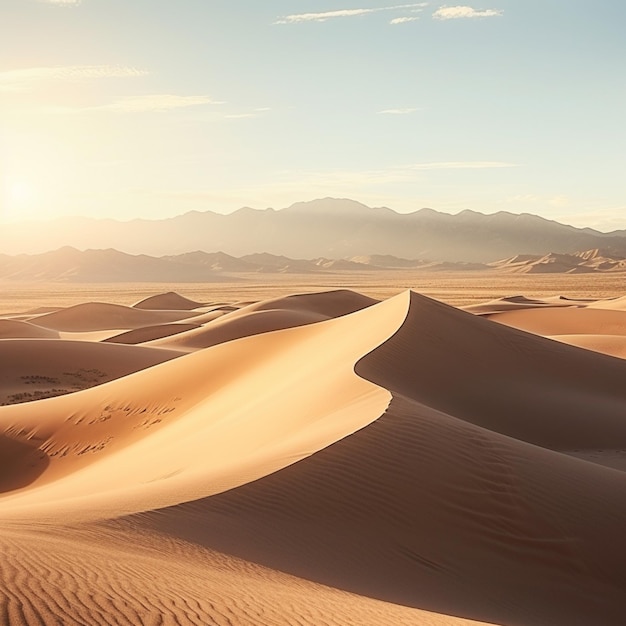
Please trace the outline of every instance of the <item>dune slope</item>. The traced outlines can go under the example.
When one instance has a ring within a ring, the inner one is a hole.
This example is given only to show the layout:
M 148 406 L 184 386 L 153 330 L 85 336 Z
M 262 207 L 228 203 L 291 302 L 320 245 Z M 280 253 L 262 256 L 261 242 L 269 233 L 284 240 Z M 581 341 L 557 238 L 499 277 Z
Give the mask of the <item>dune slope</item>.
M 305 457 L 378 418 L 389 403 L 389 392 L 354 375 L 354 363 L 398 328 L 406 315 L 408 298 L 405 294 L 345 317 L 225 343 L 73 395 L 47 400 L 39 404 L 0 408 L 0 429 L 29 435 L 27 439 L 16 437 L 18 441 L 40 440 L 51 465 L 27 490 L 9 492 L 0 502 L 0 514 L 54 517 L 61 511 L 64 517 L 94 518 L 119 515 L 120 511 L 141 510 L 215 493 L 259 477 Z M 103 347 L 134 350 L 138 347 L 97 344 Z M 356 325 L 360 332 L 349 332 Z M 333 345 L 332 350 L 318 348 Z

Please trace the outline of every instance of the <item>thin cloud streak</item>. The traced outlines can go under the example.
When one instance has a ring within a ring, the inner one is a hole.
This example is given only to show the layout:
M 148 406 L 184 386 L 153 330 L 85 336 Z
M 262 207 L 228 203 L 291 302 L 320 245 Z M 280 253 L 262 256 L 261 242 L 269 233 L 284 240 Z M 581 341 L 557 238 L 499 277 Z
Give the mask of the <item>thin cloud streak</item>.
M 258 107 L 252 111 L 236 113 L 232 113 L 224 115 L 224 119 L 237 119 L 254 118 L 259 117 L 272 110 L 268 107 Z
M 0 91 L 22 91 L 31 89 L 41 83 L 59 81 L 75 81 L 106 78 L 128 78 L 144 76 L 149 72 L 132 67 L 108 65 L 94 65 L 84 66 L 78 65 L 76 66 L 36 67 L 0 72 Z
M 194 106 L 223 104 L 222 102 L 216 101 L 206 96 L 181 96 L 169 94 L 155 94 L 151 95 L 136 96 L 123 98 L 110 104 L 87 108 L 80 110 L 103 111 L 108 111 L 124 113 L 162 112 L 170 110 Z
M 494 17 L 502 16 L 504 12 L 500 9 L 475 10 L 474 8 L 467 6 L 457 6 L 449 7 L 445 6 L 440 8 L 433 13 L 433 18 L 438 20 L 459 19 L 475 18 Z
M 415 112 L 419 109 L 416 108 L 393 108 L 391 109 L 387 109 L 379 111 L 378 114 L 403 115 L 408 114 Z
M 293 14 L 282 17 L 277 20 L 274 24 L 290 24 L 306 22 L 323 22 L 330 19 L 346 17 L 355 17 L 385 11 L 409 9 L 413 11 L 418 11 L 429 5 L 426 2 L 410 4 L 398 5 L 387 7 L 368 8 L 346 9 L 314 13 Z
M 254 118 L 259 117 L 260 113 L 256 112 L 250 112 L 246 113 L 242 113 L 228 114 L 224 116 L 227 119 L 241 119 Z
M 442 162 L 420 163 L 409 165 L 408 169 L 414 170 L 431 171 L 429 170 L 478 169 L 505 168 L 518 167 L 517 164 L 507 162 L 489 161 L 467 161 L 457 162 L 454 161 L 450 162 Z
M 419 17 L 398 17 L 400 18 L 395 18 L 389 21 L 390 25 L 395 25 L 407 23 L 419 20 Z
M 60 6 L 68 7 L 73 6 L 77 6 L 81 4 L 81 0 L 39 0 L 40 3 L 50 4 Z

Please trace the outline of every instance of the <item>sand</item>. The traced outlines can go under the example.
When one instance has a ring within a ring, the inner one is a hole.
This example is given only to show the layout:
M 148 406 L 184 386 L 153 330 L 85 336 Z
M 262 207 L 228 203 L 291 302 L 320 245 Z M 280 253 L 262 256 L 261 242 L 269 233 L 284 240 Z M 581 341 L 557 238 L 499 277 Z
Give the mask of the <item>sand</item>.
M 0 391 L 5 404 L 0 411 L 0 624 L 398 624 L 614 625 L 623 624 L 626 550 L 621 539 L 626 518 L 626 420 L 626 360 L 625 301 L 553 294 L 502 296 L 459 309 L 408 290 L 383 300 L 341 289 L 251 301 L 166 292 L 142 298 L 135 306 L 97 301 L 62 303 L 39 312 L 17 305 L 0 322 Z

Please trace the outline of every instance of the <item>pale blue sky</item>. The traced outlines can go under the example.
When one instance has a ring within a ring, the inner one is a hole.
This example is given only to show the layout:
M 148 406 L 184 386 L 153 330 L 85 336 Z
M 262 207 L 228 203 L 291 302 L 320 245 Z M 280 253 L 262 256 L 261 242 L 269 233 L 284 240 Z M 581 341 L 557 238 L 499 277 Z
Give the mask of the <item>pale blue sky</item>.
M 64 215 L 159 218 L 193 210 L 229 212 L 242 206 L 283 208 L 296 201 L 328 196 L 349 197 L 373 206 L 385 205 L 403 212 L 428 207 L 453 213 L 463 210 L 529 212 L 565 222 L 605 229 L 626 228 L 626 37 L 626 4 L 620 0 L 488 0 L 463 4 L 293 0 L 0 0 L 0 172 L 2 219 L 46 218 Z

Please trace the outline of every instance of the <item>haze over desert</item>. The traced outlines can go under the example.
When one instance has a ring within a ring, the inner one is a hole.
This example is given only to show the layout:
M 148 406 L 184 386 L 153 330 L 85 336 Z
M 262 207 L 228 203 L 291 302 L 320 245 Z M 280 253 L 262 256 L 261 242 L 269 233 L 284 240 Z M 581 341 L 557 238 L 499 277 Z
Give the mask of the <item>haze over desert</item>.
M 624 626 L 626 620 L 626 237 L 624 84 L 626 3 L 487 0 L 483 3 L 281 0 L 1 0 L 0 22 L 0 626 Z

